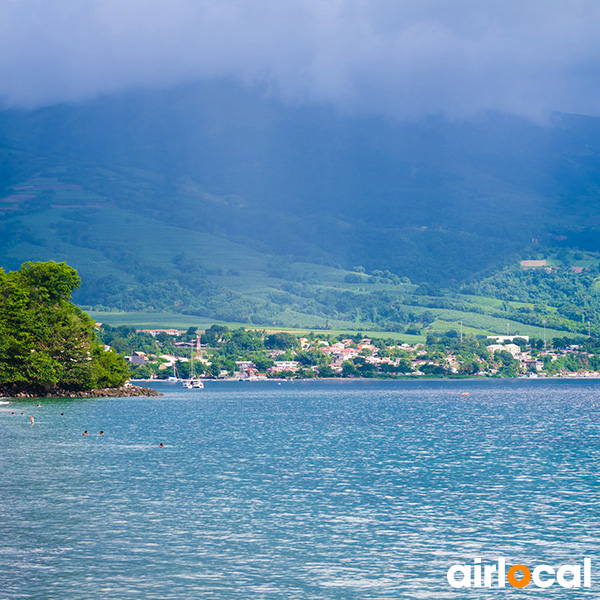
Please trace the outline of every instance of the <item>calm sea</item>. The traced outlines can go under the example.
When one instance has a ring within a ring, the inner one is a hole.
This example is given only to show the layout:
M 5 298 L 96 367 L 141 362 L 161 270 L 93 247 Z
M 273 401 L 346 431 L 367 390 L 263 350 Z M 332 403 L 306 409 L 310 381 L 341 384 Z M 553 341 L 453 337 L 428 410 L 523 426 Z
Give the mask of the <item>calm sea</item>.
M 0 405 L 0 599 L 109 600 L 432 598 L 599 598 L 600 590 L 600 381 L 443 381 L 341 382 L 208 382 L 204 391 L 186 391 L 174 385 L 157 385 L 165 398 L 59 400 L 23 401 Z M 584 557 L 592 557 L 593 583 L 591 590 L 566 590 L 556 585 L 547 589 L 453 590 L 445 579 L 449 566 L 482 557 L 485 563 L 499 556 L 524 565 L 582 563 Z

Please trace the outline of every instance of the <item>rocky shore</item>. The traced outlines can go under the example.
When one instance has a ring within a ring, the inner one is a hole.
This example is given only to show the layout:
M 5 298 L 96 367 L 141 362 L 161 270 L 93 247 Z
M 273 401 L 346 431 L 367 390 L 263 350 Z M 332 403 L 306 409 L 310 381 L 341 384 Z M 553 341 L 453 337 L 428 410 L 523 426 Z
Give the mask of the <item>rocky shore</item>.
M 109 397 L 153 397 L 165 395 L 151 388 L 132 385 L 116 388 L 95 389 L 82 391 L 72 391 L 55 388 L 42 391 L 35 391 L 29 390 L 25 391 L 21 391 L 0 389 L 0 396 L 4 397 L 21 398 L 38 398 L 42 397 L 65 398 L 86 398 Z

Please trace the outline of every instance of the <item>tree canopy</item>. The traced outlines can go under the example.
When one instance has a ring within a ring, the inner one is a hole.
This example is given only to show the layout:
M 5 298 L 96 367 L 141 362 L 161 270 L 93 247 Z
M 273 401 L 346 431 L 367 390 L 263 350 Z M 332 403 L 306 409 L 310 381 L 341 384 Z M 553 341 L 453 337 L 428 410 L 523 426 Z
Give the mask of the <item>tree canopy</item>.
M 79 286 L 81 282 L 76 270 L 64 263 L 46 262 L 27 262 L 17 271 L 7 273 L 0 269 L 0 388 L 7 390 L 28 390 L 47 393 L 53 389 L 84 390 L 99 387 L 117 387 L 123 385 L 130 374 L 124 360 L 113 350 L 106 351 L 96 338 L 93 322 L 89 316 L 71 302 L 71 295 Z

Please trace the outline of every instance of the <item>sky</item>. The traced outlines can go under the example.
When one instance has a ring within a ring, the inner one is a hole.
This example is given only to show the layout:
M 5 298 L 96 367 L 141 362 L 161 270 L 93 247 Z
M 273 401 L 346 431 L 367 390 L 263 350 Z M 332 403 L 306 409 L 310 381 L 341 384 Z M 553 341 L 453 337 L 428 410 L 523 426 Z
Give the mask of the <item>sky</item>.
M 291 103 L 319 103 L 353 113 L 376 114 L 408 119 L 440 114 L 462 118 L 492 109 L 540 119 L 554 111 L 600 116 L 600 2 L 589 0 L 353 0 L 56 0 L 0 0 L 0 99 L 4 106 L 34 107 L 84 99 L 141 87 L 162 87 L 209 78 L 223 78 L 241 82 Z

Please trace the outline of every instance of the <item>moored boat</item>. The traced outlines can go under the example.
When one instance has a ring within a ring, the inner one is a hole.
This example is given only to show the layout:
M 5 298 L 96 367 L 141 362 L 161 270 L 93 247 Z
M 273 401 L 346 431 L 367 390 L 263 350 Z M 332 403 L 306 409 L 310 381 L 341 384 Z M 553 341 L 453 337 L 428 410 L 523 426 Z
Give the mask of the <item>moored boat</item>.
M 187 389 L 203 389 L 204 385 L 203 381 L 197 378 L 191 378 L 186 380 L 185 380 L 183 384 L 183 387 Z
M 204 385 L 203 381 L 194 375 L 194 347 L 192 347 L 191 353 L 189 378 L 183 381 L 183 387 L 186 389 L 203 389 Z M 196 350 L 200 348 L 200 339 L 201 338 L 197 337 L 196 344 Z

